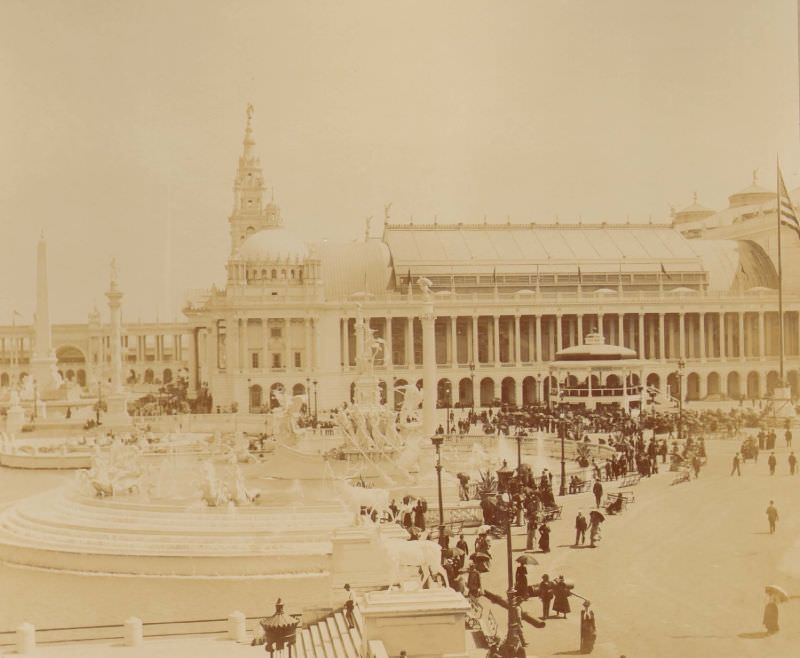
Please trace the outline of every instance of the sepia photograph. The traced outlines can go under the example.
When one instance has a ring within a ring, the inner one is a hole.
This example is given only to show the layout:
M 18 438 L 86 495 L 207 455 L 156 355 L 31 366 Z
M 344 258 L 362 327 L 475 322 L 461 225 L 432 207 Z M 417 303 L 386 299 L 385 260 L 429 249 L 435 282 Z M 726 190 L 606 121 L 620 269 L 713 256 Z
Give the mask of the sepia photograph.
M 800 0 L 226 0 L 0 0 L 0 655 L 57 658 L 532 658 L 589 655 L 599 658 L 795 658 L 800 651 Z

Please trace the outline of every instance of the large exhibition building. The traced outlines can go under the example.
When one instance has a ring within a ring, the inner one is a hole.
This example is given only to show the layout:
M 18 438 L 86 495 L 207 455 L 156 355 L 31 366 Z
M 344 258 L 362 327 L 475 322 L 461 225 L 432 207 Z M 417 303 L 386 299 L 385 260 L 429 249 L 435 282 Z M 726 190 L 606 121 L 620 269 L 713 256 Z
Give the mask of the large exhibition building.
M 677 395 L 679 362 L 686 400 L 769 397 L 779 380 L 776 195 L 754 182 L 729 198 L 729 207 L 718 212 L 695 203 L 673 214 L 670 223 L 396 224 L 386 212 L 382 235 L 341 243 L 306 241 L 294 233 L 278 206 L 265 198 L 265 182 L 249 117 L 234 183 L 234 207 L 229 219 L 231 241 L 225 287 L 213 287 L 187 301 L 185 323 L 124 324 L 122 356 L 130 385 L 145 390 L 187 372 L 192 394 L 205 387 L 218 407 L 257 411 L 268 408 L 277 388 L 303 396 L 322 410 L 350 399 L 356 356 L 355 318 L 363 313 L 385 348 L 374 360 L 384 396 L 400 404 L 403 384 L 422 382 L 424 287 L 432 291 L 439 405 L 486 406 L 498 400 L 521 405 L 558 396 L 562 400 L 579 402 L 581 396 L 642 399 L 642 384 Z M 86 325 L 53 325 L 53 344 L 61 373 L 87 389 L 105 378 L 110 330 L 95 311 Z M 786 376 L 795 397 L 800 389 L 800 290 L 793 282 L 800 280 L 800 240 L 789 229 L 783 234 Z M 23 372 L 36 339 L 33 326 L 0 327 L 0 381 L 5 387 Z M 586 342 L 586 362 L 573 361 Z

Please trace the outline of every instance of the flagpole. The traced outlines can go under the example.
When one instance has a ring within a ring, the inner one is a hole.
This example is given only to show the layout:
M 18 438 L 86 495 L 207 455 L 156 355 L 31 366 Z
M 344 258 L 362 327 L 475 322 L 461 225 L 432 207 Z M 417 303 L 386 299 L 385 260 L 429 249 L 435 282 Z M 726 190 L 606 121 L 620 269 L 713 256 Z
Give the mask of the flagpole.
M 778 263 L 778 304 L 779 326 L 779 383 L 782 388 L 784 385 L 784 333 L 783 300 L 782 263 L 782 250 L 781 227 L 782 223 L 781 192 L 781 177 L 779 160 L 776 156 L 777 170 L 776 195 L 777 239 Z

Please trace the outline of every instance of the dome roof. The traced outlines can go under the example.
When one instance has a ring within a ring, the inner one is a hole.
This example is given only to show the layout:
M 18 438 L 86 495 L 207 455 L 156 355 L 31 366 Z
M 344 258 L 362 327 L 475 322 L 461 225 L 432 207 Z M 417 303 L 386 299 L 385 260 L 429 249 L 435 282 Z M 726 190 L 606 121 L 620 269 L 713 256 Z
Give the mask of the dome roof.
M 693 203 L 677 212 L 673 218 L 673 224 L 679 224 L 704 219 L 713 215 L 715 211 L 698 203 L 697 195 L 695 192 L 693 199 Z
M 775 191 L 768 190 L 758 184 L 757 173 L 754 171 L 751 185 L 739 192 L 729 196 L 729 207 L 739 207 L 747 205 L 758 204 L 775 199 Z
M 283 227 L 263 229 L 252 235 L 241 244 L 238 250 L 240 259 L 248 263 L 279 262 L 301 262 L 307 259 L 309 251 L 305 243 Z
M 584 344 L 571 346 L 558 351 L 555 358 L 556 361 L 620 361 L 637 358 L 637 354 L 634 350 L 621 346 L 606 344 L 603 336 L 596 333 L 591 333 L 586 336 Z

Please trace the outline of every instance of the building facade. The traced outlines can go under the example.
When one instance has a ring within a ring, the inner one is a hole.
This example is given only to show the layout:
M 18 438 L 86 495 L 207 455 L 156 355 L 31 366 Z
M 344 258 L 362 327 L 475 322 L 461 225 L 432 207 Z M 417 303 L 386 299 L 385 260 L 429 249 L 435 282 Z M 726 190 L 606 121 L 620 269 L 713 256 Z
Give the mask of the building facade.
M 226 284 L 192 295 L 185 307 L 186 322 L 123 325 L 123 363 L 129 387 L 144 391 L 186 373 L 192 394 L 207 388 L 216 407 L 258 411 L 271 407 L 276 389 L 306 396 L 310 404 L 321 409 L 335 406 L 351 398 L 356 365 L 356 317 L 365 316 L 385 347 L 375 362 L 385 400 L 400 405 L 404 384 L 422 384 L 424 333 L 433 336 L 438 402 L 443 405 L 485 406 L 497 401 L 520 404 L 548 400 L 557 386 L 552 365 L 557 351 L 580 344 L 589 333 L 600 332 L 607 343 L 633 349 L 639 364 L 623 383 L 616 373 L 595 372 L 585 384 L 595 389 L 647 385 L 675 393 L 678 389 L 677 362 L 683 361 L 684 395 L 688 400 L 768 397 L 779 382 L 780 336 L 777 299 L 775 195 L 756 184 L 730 197 L 730 208 L 717 212 L 695 203 L 673 215 L 671 223 L 537 224 L 395 224 L 386 216 L 381 237 L 338 243 L 302 240 L 292 232 L 274 199 L 268 199 L 249 114 L 234 183 L 233 209 L 229 217 L 230 241 Z M 90 390 L 106 376 L 111 356 L 110 328 L 95 310 L 84 325 L 53 325 L 51 335 L 59 372 Z M 4 387 L 27 370 L 35 342 L 34 327 L 0 327 L 0 382 Z M 795 396 L 800 390 L 800 288 L 784 285 L 785 377 Z M 789 274 L 800 260 L 800 240 L 788 229 L 783 236 L 787 284 L 800 279 Z M 578 370 L 559 386 L 582 386 Z M 433 332 L 424 328 L 433 303 Z M 432 295 L 427 299 L 418 284 L 421 278 Z

